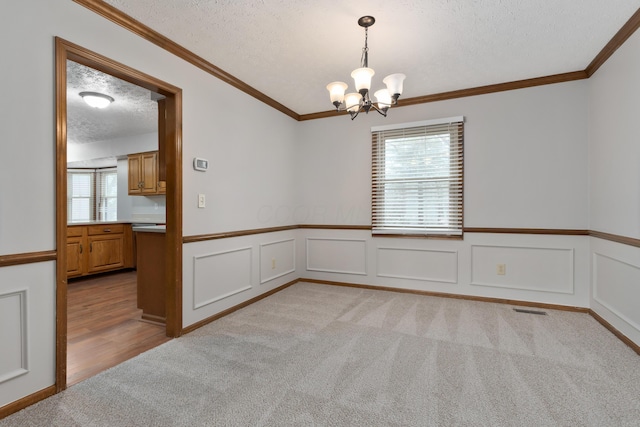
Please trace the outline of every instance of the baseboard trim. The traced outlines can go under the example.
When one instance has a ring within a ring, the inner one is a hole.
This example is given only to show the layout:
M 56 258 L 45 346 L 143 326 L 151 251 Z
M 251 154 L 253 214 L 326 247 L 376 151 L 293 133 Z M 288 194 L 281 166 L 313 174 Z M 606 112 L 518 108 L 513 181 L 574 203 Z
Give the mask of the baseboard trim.
M 182 328 L 181 336 L 193 331 L 212 322 L 228 315 L 242 308 L 246 307 L 267 297 L 287 288 L 300 281 L 300 279 L 296 279 L 291 281 L 269 291 L 248 300 L 235 306 L 229 308 L 221 312 L 195 323 L 186 327 Z
M 617 329 L 592 309 L 589 309 L 589 313 L 592 317 L 628 346 L 633 350 L 640 356 L 640 345 L 637 344 Z
M 0 408 L 0 420 L 27 407 L 31 405 L 47 398 L 55 394 L 56 394 L 56 387 L 57 386 L 53 385 L 27 396 L 6 405 Z
M 402 293 L 407 293 L 425 296 L 448 298 L 482 302 L 496 303 L 521 306 L 549 309 L 585 313 L 589 313 L 590 308 L 572 306 L 516 300 L 458 294 L 443 293 L 430 291 L 426 291 L 402 288 L 398 288 L 341 282 L 302 278 L 298 281 L 336 286 L 350 287 L 362 289 L 377 290 Z

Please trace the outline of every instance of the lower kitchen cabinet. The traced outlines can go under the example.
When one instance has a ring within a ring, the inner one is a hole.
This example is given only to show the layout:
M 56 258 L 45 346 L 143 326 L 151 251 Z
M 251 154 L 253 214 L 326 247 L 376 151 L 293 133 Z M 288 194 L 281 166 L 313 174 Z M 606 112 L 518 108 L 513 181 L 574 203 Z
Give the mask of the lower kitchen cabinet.
M 123 268 L 124 266 L 124 238 L 123 234 L 114 234 L 116 235 L 94 236 L 88 236 L 89 250 L 89 258 L 87 270 L 88 273 L 93 273 Z
M 129 266 L 132 257 L 131 239 L 126 237 L 131 235 L 131 226 L 127 224 L 107 224 L 103 225 L 87 225 L 69 226 L 67 230 L 67 277 L 74 277 L 121 269 Z
M 166 296 L 165 287 L 166 277 L 164 267 L 166 265 L 165 246 L 165 233 L 136 231 L 137 257 L 137 261 L 138 307 L 142 309 L 142 319 L 162 324 L 166 323 Z
M 85 269 L 83 259 L 84 261 L 83 250 L 84 250 L 83 241 L 82 237 L 67 237 L 67 276 L 72 277 L 81 275 Z

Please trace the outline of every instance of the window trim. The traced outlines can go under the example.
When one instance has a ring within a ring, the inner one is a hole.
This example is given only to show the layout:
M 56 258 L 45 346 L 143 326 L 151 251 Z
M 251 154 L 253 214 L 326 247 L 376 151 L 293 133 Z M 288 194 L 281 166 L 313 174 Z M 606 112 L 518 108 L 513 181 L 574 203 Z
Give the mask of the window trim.
M 464 115 L 451 117 L 371 127 L 372 149 L 371 204 L 371 223 L 372 235 L 379 237 L 400 237 L 446 239 L 462 240 L 463 236 L 464 224 Z M 457 123 L 459 132 L 458 142 L 459 146 L 454 148 L 460 160 L 459 167 L 459 177 L 453 182 L 458 184 L 459 188 L 458 194 L 460 198 L 459 203 L 455 208 L 460 210 L 455 214 L 454 218 L 459 220 L 459 225 L 454 232 L 448 231 L 439 232 L 425 229 L 415 229 L 399 227 L 390 227 L 384 228 L 384 224 L 379 224 L 381 212 L 384 208 L 384 203 L 376 199 L 384 180 L 380 178 L 379 174 L 381 163 L 385 161 L 380 155 L 380 147 L 383 140 L 380 134 L 389 131 L 400 131 L 415 128 L 424 128 Z

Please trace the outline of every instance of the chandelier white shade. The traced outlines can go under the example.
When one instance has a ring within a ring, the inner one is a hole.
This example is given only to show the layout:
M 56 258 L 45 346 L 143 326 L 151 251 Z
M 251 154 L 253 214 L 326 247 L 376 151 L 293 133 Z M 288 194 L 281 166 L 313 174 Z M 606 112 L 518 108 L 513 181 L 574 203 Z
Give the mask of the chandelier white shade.
M 406 76 L 400 73 L 392 74 L 382 79 L 387 88 L 378 90 L 373 94 L 377 102 L 377 106 L 372 102 L 369 95 L 371 88 L 372 77 L 376 74 L 373 69 L 368 67 L 368 27 L 372 26 L 375 22 L 375 18 L 371 16 L 365 16 L 358 19 L 358 24 L 365 29 L 365 44 L 362 52 L 361 67 L 356 69 L 351 74 L 352 79 L 353 77 L 356 92 L 345 94 L 348 86 L 345 82 L 336 81 L 328 84 L 326 87 L 330 94 L 331 103 L 335 106 L 336 111 L 349 111 L 352 121 L 362 110 L 366 113 L 373 109 L 382 115 L 386 117 L 388 109 L 397 102 L 403 91 L 403 82 Z
M 92 107 L 101 109 L 105 108 L 114 102 L 114 98 L 107 95 L 95 92 L 80 92 L 79 94 L 88 105 Z

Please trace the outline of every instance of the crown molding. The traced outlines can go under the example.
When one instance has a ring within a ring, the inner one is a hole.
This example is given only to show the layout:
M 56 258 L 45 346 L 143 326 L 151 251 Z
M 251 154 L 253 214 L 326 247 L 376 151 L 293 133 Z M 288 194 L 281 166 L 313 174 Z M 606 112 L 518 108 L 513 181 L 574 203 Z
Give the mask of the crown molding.
M 115 23 L 193 65 L 249 95 L 298 121 L 300 115 L 230 74 L 154 30 L 128 15 L 101 0 L 73 0 L 74 2 Z
M 346 114 L 346 112 L 338 112 L 334 110 L 305 114 L 299 114 L 252 87 L 230 74 L 119 10 L 101 0 L 72 0 L 78 4 L 138 35 L 184 60 L 279 111 L 298 121 L 302 121 L 333 117 Z M 518 89 L 590 78 L 632 34 L 640 27 L 640 9 L 638 9 L 584 70 L 509 82 L 495 84 L 403 99 L 399 101 L 397 107 L 407 106 Z
M 614 36 L 609 42 L 598 54 L 588 66 L 585 70 L 588 76 L 591 77 L 613 54 L 619 47 L 623 45 L 626 41 L 640 26 L 640 8 L 632 16 Z

